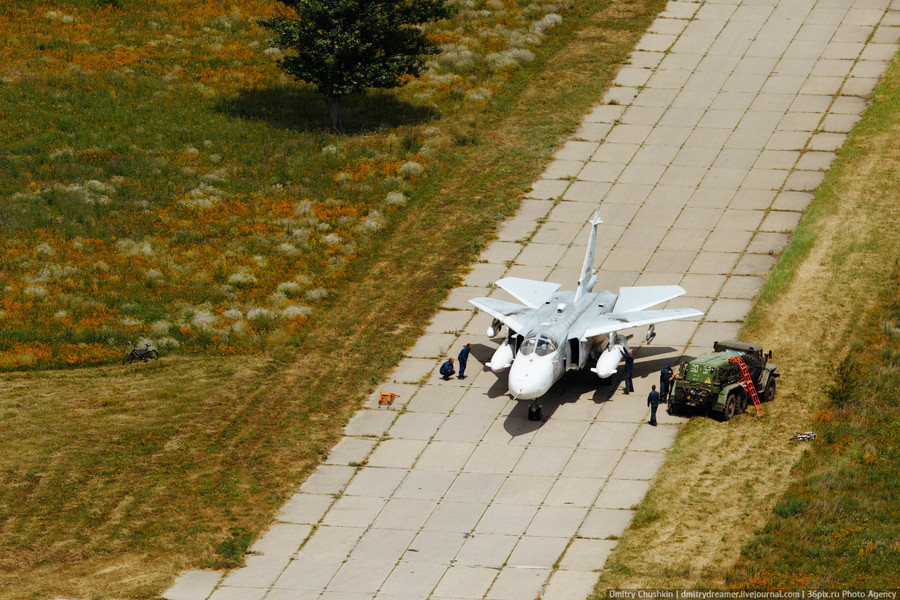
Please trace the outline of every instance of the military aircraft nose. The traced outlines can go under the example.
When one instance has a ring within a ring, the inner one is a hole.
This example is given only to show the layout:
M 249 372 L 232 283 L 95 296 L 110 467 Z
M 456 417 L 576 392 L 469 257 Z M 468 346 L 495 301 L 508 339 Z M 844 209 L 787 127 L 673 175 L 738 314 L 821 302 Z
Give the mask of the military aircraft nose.
M 519 354 L 513 362 L 510 371 L 508 381 L 510 394 L 519 399 L 528 400 L 538 398 L 547 392 L 553 384 L 553 365 L 550 357 L 539 357 L 534 355 L 524 356 Z

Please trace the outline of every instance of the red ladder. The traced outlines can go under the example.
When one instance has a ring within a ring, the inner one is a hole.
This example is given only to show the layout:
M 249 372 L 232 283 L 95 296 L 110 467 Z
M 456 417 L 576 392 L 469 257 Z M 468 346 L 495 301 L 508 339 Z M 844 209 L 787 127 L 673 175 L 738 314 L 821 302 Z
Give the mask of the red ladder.
M 736 356 L 729 359 L 731 362 L 735 363 L 739 366 L 742 376 L 742 385 L 749 393 L 757 412 L 757 417 L 763 416 L 764 412 L 757 394 L 756 389 L 749 371 L 745 363 L 741 357 Z

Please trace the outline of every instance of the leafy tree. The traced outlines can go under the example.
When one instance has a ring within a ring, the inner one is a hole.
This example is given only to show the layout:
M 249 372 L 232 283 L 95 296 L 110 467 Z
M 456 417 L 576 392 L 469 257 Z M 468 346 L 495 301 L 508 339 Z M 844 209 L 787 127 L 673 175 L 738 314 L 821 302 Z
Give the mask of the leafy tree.
M 300 80 L 315 84 L 320 92 L 330 100 L 332 126 L 338 130 L 341 125 L 341 98 L 349 94 L 365 93 L 369 88 L 389 88 L 398 86 L 403 76 L 420 74 L 425 55 L 437 53 L 439 48 L 426 38 L 422 25 L 426 22 L 449 17 L 453 12 L 444 0 L 278 0 L 295 13 L 296 18 L 281 17 L 264 20 L 262 24 L 277 33 L 279 46 L 287 53 L 279 64 L 285 71 Z

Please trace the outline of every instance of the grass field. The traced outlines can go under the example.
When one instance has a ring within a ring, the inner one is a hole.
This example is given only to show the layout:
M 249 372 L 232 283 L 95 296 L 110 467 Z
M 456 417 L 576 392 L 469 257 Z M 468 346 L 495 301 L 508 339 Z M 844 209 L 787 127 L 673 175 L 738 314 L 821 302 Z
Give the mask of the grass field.
M 0 598 L 154 597 L 184 568 L 233 566 L 289 494 L 339 437 L 342 425 L 420 333 L 435 308 L 601 92 L 662 3 L 582 1 L 563 11 L 527 53 L 502 54 L 547 15 L 518 2 L 479 2 L 465 24 L 504 35 L 471 35 L 448 23 L 442 31 L 446 66 L 394 96 L 382 95 L 345 104 L 345 119 L 353 131 L 337 136 L 326 133 L 327 111 L 317 112 L 310 90 L 283 80 L 248 14 L 266 14 L 268 3 L 242 4 L 242 14 L 215 2 L 168 2 L 163 12 L 156 3 L 128 2 L 129 11 L 90 2 L 37 3 L 20 0 L 0 7 L 2 74 L 3 129 L 13 142 L 1 156 L 3 179 L 0 345 L 5 372 L 0 383 Z M 143 335 L 168 347 L 159 363 L 124 368 L 112 363 L 125 351 L 124 341 Z
M 568 13 L 564 1 L 551 6 L 513 0 L 460 4 L 456 17 L 433 24 L 427 35 L 443 49 L 431 59 L 424 74 L 399 90 L 346 99 L 346 136 L 329 133 L 327 104 L 312 87 L 293 83 L 276 66 L 282 50 L 270 46 L 270 33 L 256 21 L 279 10 L 273 0 L 255 0 L 230 7 L 210 0 L 176 0 L 161 4 L 142 0 L 45 2 L 18 0 L 0 6 L 0 130 L 5 141 L 0 157 L 0 331 L 0 371 L 108 363 L 123 355 L 129 341 L 151 342 L 165 352 L 247 354 L 294 342 L 311 310 L 328 297 L 356 255 L 366 251 L 400 207 L 420 193 L 423 176 L 437 165 L 442 148 L 468 142 L 479 115 L 508 79 L 529 63 Z
M 895 587 L 900 560 L 896 514 L 898 393 L 897 285 L 900 220 L 900 67 L 896 58 L 875 93 L 872 103 L 840 153 L 766 285 L 741 334 L 771 350 L 782 374 L 777 399 L 766 407 L 767 416 L 759 421 L 749 414 L 725 424 L 697 417 L 686 424 L 600 579 L 594 597 L 603 597 L 607 589 L 720 587 L 787 588 Z M 817 431 L 818 441 L 810 445 L 788 440 L 796 431 Z

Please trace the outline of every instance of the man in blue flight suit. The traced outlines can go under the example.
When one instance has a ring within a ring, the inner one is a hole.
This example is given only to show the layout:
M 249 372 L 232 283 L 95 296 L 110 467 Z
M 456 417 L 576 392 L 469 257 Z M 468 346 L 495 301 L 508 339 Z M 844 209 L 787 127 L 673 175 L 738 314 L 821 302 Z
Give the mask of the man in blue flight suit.
M 625 363 L 624 374 L 624 386 L 625 384 L 624 395 L 634 391 L 632 377 L 633 373 L 634 355 L 634 349 L 629 349 L 623 353 L 623 358 Z
M 669 360 L 660 372 L 660 392 L 659 390 L 660 401 L 664 402 L 667 400 L 671 384 L 674 378 L 674 372 L 671 365 L 672 364 Z
M 660 402 L 660 395 L 657 391 L 655 385 L 653 385 L 648 397 L 648 405 L 651 409 L 650 420 L 647 422 L 652 426 L 657 426 L 656 415 L 657 409 Z
M 466 368 L 467 361 L 472 345 L 470 343 L 465 345 L 463 349 L 460 352 L 458 356 L 459 366 L 460 364 L 458 379 L 464 379 L 465 377 L 464 373 Z
M 456 372 L 453 366 L 454 360 L 450 357 L 440 368 L 439 372 L 442 377 L 445 381 L 450 379 L 450 377 Z

